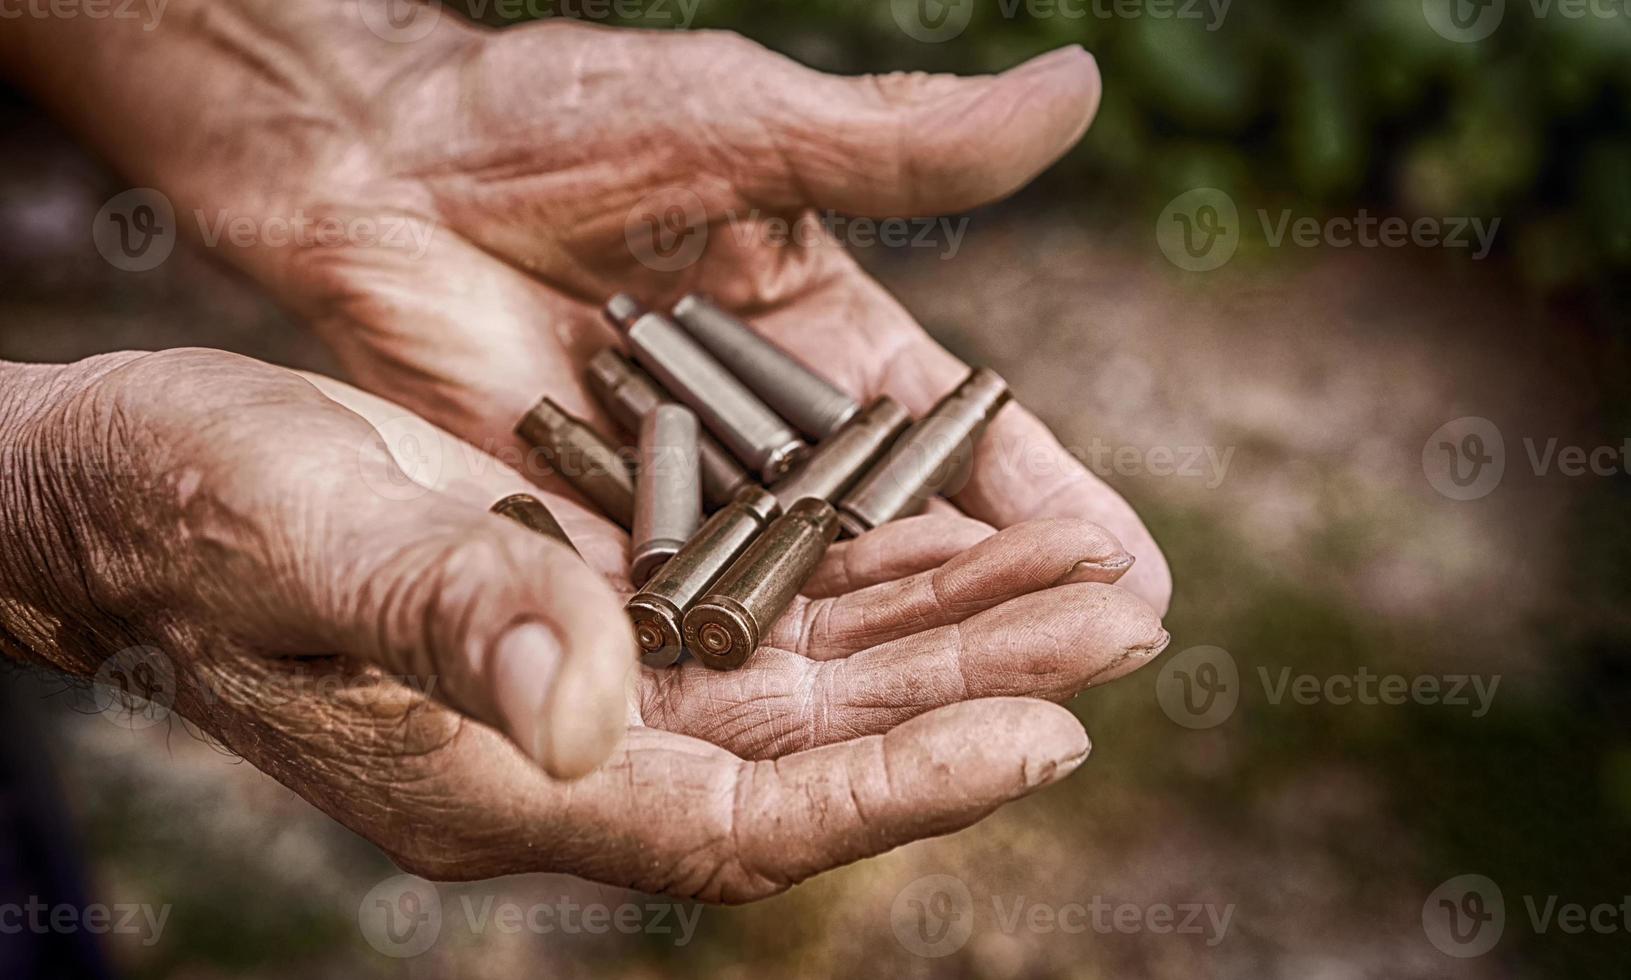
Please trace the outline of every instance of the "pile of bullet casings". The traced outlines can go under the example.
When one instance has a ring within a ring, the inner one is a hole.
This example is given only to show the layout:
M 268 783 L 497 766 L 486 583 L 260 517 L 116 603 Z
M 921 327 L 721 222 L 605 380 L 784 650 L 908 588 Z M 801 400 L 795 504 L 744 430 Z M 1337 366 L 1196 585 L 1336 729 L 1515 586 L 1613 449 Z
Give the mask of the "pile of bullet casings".
M 545 397 L 516 428 L 572 486 L 633 535 L 630 578 L 639 591 L 626 603 L 646 665 L 669 667 L 686 651 L 707 667 L 728 670 L 742 666 L 796 596 L 841 531 L 851 536 L 922 510 L 930 498 L 968 472 L 975 442 L 1010 395 L 997 374 L 979 368 L 916 424 L 904 408 L 886 395 L 864 408 L 739 320 L 698 295 L 686 296 L 667 317 L 620 293 L 607 303 L 603 313 L 625 339 L 634 363 L 611 347 L 597 353 L 588 366 L 589 387 L 616 424 L 639 440 L 636 466 L 590 427 Z M 543 506 L 512 497 L 494 510 L 565 540 Z

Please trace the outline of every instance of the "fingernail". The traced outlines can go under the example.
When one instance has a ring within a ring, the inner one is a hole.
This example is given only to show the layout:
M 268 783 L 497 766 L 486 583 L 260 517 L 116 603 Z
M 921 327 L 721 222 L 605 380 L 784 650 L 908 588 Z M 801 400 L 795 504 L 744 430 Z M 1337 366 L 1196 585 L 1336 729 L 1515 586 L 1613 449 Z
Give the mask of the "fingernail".
M 1159 628 L 1155 636 L 1147 641 L 1130 643 L 1123 647 L 1124 652 L 1102 666 L 1087 677 L 1085 686 L 1095 686 L 1117 679 L 1142 667 L 1165 650 L 1171 641 L 1171 634 L 1163 628 Z
M 1159 637 L 1147 644 L 1136 645 L 1130 648 L 1134 655 L 1149 659 L 1157 656 L 1167 648 L 1171 641 L 1171 633 L 1162 628 Z
M 614 753 L 628 727 L 628 693 L 637 665 L 631 633 L 627 649 L 620 658 L 626 669 L 620 673 L 607 672 L 581 658 L 560 676 L 552 691 L 543 722 L 550 750 L 546 771 L 554 778 L 566 780 L 580 778 L 592 772 Z
M 1055 586 L 1087 582 L 1095 582 L 1112 584 L 1124 576 L 1137 559 L 1131 554 L 1124 551 L 1110 557 L 1085 559 L 1077 562 L 1054 583 Z
M 1084 731 L 1080 749 L 1073 754 L 1052 760 L 1028 760 L 1023 773 L 1023 779 L 1028 790 L 1034 790 L 1057 782 L 1065 778 L 1073 772 L 1087 759 L 1091 752 L 1091 744 Z
M 534 622 L 515 626 L 497 642 L 490 665 L 492 690 L 503 729 L 525 754 L 547 770 L 553 766 L 553 740 L 548 737 L 546 706 L 564 658 L 562 645 L 554 632 L 542 624 Z

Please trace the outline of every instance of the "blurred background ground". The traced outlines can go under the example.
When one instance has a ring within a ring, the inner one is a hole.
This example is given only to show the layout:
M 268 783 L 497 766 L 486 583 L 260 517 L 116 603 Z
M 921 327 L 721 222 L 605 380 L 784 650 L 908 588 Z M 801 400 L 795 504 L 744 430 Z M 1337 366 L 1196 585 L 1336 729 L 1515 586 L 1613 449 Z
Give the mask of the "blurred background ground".
M 1088 144 L 1015 202 L 973 214 L 958 249 L 862 248 L 860 257 L 955 352 L 1001 370 L 1021 397 L 1135 503 L 1169 553 L 1177 585 L 1164 661 L 1075 703 L 1095 740 L 1095 755 L 1072 779 L 969 830 L 828 875 L 754 908 L 702 910 L 694 937 L 474 933 L 463 911 L 486 903 L 640 902 L 644 899 L 549 875 L 441 888 L 444 928 L 429 952 L 405 961 L 380 956 L 358 930 L 358 904 L 394 870 L 371 848 L 256 771 L 197 739 L 178 721 L 130 732 L 71 692 L 35 688 L 97 900 L 171 905 L 161 942 L 113 941 L 117 961 L 134 977 L 966 975 L 988 977 L 1575 977 L 1623 975 L 1631 928 L 1578 935 L 1532 921 L 1525 901 L 1617 905 L 1630 891 L 1631 751 L 1624 595 L 1631 558 L 1624 456 L 1614 476 L 1537 472 L 1526 445 L 1621 446 L 1628 430 L 1617 248 L 1631 219 L 1613 218 L 1629 169 L 1600 187 L 1585 180 L 1622 139 L 1623 111 L 1595 107 L 1626 95 L 1624 66 L 1546 34 L 1448 49 L 1431 34 L 1379 54 L 1398 4 L 1306 21 L 1279 4 L 1239 10 L 1215 46 L 1188 46 L 1152 20 L 1106 21 L 970 30 L 966 44 L 887 44 L 874 15 L 817 3 L 798 24 L 724 2 L 702 12 L 829 67 L 1007 63 L 1031 49 L 1085 37 L 1099 54 L 1112 93 Z M 320 371 L 331 366 L 311 337 L 199 253 L 183 250 L 152 273 L 116 271 L 90 245 L 91 217 L 122 186 L 22 105 L 10 107 L 0 160 L 0 357 L 57 361 L 115 349 L 204 344 Z M 1249 233 L 1222 268 L 1184 272 L 1157 247 L 1156 228 L 1172 195 L 1193 186 L 1225 187 L 1243 213 L 1292 206 L 1301 214 L 1506 215 L 1509 231 L 1485 261 L 1451 249 L 1274 246 Z M 1278 704 L 1264 675 L 1352 676 L 1363 667 L 1376 675 L 1500 677 L 1492 706 Z M 1489 954 L 1448 957 L 1423 926 L 1443 881 L 1485 874 L 1505 896 L 1506 926 Z M 1505 439 L 1506 474 L 1488 496 L 1458 502 L 1429 479 L 1439 427 L 1468 415 L 1489 419 Z M 1028 912 L 1094 904 L 1203 909 L 1201 934 L 1162 934 L 1149 927 L 1065 932 Z M 1208 728 L 1173 707 L 1174 663 L 1233 664 L 1236 708 Z M 1272 84 L 1293 63 L 1332 73 L 1333 99 Z M 1412 110 L 1378 122 L 1388 88 Z M 1195 470 L 1163 471 L 1194 451 Z

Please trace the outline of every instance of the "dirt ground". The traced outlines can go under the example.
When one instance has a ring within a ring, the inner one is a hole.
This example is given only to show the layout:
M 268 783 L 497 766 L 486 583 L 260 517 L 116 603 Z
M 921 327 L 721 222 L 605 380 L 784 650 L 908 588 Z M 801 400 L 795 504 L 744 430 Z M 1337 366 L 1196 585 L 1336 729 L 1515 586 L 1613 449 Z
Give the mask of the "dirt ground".
M 927 326 L 963 357 L 997 367 L 1023 399 L 1141 508 L 1171 557 L 1176 581 L 1170 659 L 1201 646 L 1224 648 L 1241 676 L 1239 707 L 1215 728 L 1183 728 L 1157 701 L 1161 663 L 1077 701 L 1095 741 L 1095 757 L 1066 783 L 966 831 L 825 876 L 758 907 L 701 910 L 694 935 L 507 934 L 469 921 L 483 903 L 644 903 L 645 899 L 549 875 L 441 888 L 443 934 L 423 956 L 395 961 L 373 951 L 356 926 L 359 903 L 394 870 L 371 848 L 266 777 L 171 724 L 131 732 L 65 691 L 41 698 L 59 768 L 100 895 L 174 906 L 162 942 L 114 942 L 117 960 L 137 977 L 561 976 L 811 976 L 1480 977 L 1532 975 L 1539 940 L 1517 933 L 1486 957 L 1449 959 L 1423 935 L 1423 904 L 1445 878 L 1480 871 L 1532 886 L 1503 844 L 1570 805 L 1545 793 L 1546 759 L 1495 753 L 1562 700 L 1558 624 L 1574 614 L 1572 524 L 1592 481 L 1533 471 L 1521 439 L 1594 445 L 1601 392 L 1582 324 L 1517 295 L 1500 265 L 1421 251 L 1247 249 L 1214 273 L 1179 272 L 1156 249 L 1152 214 L 1129 213 L 1111 221 L 1027 201 L 976 215 L 955 258 L 909 249 L 862 256 Z M 59 361 L 114 349 L 205 344 L 310 369 L 331 366 L 317 344 L 249 288 L 190 251 L 142 275 L 113 270 L 90 247 L 90 218 L 119 187 L 45 128 L 11 135 L 0 197 L 0 357 Z M 1264 675 L 1353 673 L 1363 666 L 1377 673 L 1501 675 L 1494 708 L 1274 703 Z M 1440 426 L 1466 415 L 1490 418 L 1507 438 L 1507 476 L 1487 498 L 1456 502 L 1436 490 L 1423 471 L 1423 450 Z M 950 875 L 966 888 L 967 940 L 932 957 L 912 940 L 913 899 L 929 875 Z M 1481 801 L 1496 768 L 1536 794 L 1491 809 Z M 1164 932 L 1143 912 L 1197 909 L 1196 929 Z M 1099 927 L 1093 907 L 1136 906 L 1137 923 Z M 1088 918 L 1047 920 L 1077 905 Z

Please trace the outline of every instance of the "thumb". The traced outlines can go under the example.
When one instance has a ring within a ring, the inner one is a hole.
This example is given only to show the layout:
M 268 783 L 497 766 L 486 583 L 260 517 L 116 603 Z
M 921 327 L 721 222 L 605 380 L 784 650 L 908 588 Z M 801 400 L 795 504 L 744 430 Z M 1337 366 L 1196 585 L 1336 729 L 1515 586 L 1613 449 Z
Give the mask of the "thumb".
M 572 549 L 491 512 L 493 503 L 533 489 L 518 472 L 395 405 L 330 378 L 308 373 L 305 378 L 332 401 L 360 416 L 370 427 L 357 460 L 359 481 L 346 480 L 335 507 L 346 510 L 347 539 L 330 545 L 352 557 L 331 562 L 333 579 L 316 592 L 337 597 L 316 619 L 331 625 L 333 643 L 394 673 L 425 680 L 430 695 L 502 731 L 552 776 L 569 779 L 586 774 L 616 750 L 626 726 L 626 680 L 636 661 L 635 643 L 621 601 Z M 415 466 L 401 457 L 406 447 L 416 447 L 432 464 Z M 602 536 L 579 532 L 577 543 L 598 547 Z M 555 512 L 579 516 L 551 497 Z
M 738 164 L 751 174 L 773 160 L 778 170 L 744 183 L 743 193 L 773 207 L 813 206 L 873 217 L 933 214 L 967 210 L 1012 194 L 1059 158 L 1083 136 L 1098 107 L 1101 85 L 1095 59 L 1078 45 L 1059 49 L 997 75 L 964 77 L 942 74 L 904 73 L 847 77 L 818 73 L 758 47 L 738 55 L 764 64 L 737 66 L 736 77 L 753 81 L 740 89 L 728 131 L 741 137 L 730 149 L 750 156 Z M 707 131 L 716 135 L 720 128 L 716 119 Z
M 325 536 L 318 559 L 301 564 L 313 581 L 297 591 L 313 608 L 294 608 L 288 627 L 308 633 L 316 626 L 323 645 L 374 662 L 391 674 L 421 679 L 432 697 L 503 732 L 551 776 L 574 779 L 594 769 L 616 749 L 627 724 L 627 686 L 637 654 L 632 630 L 613 590 L 566 546 L 472 504 L 430 491 L 413 500 L 369 501 L 366 488 L 349 501 L 334 504 L 337 532 Z

